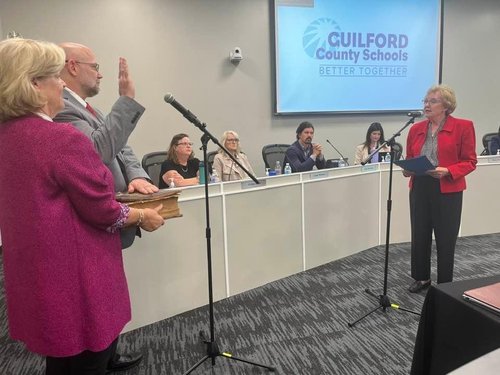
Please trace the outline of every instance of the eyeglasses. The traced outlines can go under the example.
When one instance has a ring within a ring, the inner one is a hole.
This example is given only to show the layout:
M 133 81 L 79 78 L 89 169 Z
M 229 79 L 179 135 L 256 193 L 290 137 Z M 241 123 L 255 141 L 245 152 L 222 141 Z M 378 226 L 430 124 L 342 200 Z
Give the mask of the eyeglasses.
M 181 142 L 183 143 L 179 143 L 175 144 L 178 146 L 182 146 L 180 145 L 187 147 L 187 146 L 191 146 L 192 148 L 193 144 L 192 142 Z
M 97 63 L 92 63 L 77 61 L 75 61 L 75 63 L 80 64 L 88 65 L 92 68 L 97 72 L 99 72 L 99 67 L 101 66 Z M 68 63 L 69 61 L 70 60 L 65 60 L 65 63 Z
M 423 99 L 422 101 L 424 105 L 427 104 L 436 104 L 441 102 L 441 100 L 435 99 Z
M 235 138 L 236 139 L 226 139 L 226 142 L 237 143 L 239 142 L 239 139 Z

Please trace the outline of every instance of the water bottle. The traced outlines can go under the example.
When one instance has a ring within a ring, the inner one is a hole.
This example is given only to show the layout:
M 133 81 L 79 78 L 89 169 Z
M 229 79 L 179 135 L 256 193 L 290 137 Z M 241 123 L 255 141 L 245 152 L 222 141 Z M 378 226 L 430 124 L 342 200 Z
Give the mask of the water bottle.
M 199 166 L 199 184 L 204 184 L 205 182 L 205 170 L 203 161 L 200 161 Z
M 220 179 L 216 170 L 214 168 L 211 176 L 211 183 L 216 183 L 220 182 Z
M 173 178 L 169 178 L 169 184 L 168 182 L 169 188 L 175 188 L 174 178 L 173 180 Z
M 387 153 L 385 157 L 385 162 L 386 162 L 390 163 L 391 159 L 391 157 L 390 153 Z
M 292 171 L 291 167 L 289 163 L 286 163 L 284 170 L 284 174 L 287 175 L 291 174 L 292 172 Z
M 281 165 L 279 160 L 277 160 L 275 166 L 275 171 L 276 175 L 280 175 L 281 173 Z
M 500 149 L 497 149 L 497 151 L 496 155 L 499 155 L 500 157 Z
M 266 176 L 270 176 L 270 168 L 265 168 L 265 174 Z

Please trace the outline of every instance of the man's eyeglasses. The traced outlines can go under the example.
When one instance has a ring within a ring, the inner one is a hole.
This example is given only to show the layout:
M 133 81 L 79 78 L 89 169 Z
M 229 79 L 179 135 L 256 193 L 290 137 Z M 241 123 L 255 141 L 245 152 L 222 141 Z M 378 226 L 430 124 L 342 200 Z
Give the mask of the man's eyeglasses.
M 424 105 L 427 104 L 436 104 L 441 102 L 441 100 L 435 99 L 423 99 L 422 101 Z
M 97 72 L 99 72 L 99 67 L 100 67 L 98 63 L 91 63 L 78 61 L 74 61 L 75 63 L 80 64 L 88 65 L 92 68 Z M 69 61 L 70 60 L 65 60 L 65 63 L 68 63 Z
M 239 141 L 239 139 L 235 138 L 237 139 L 226 139 L 226 142 L 234 143 L 238 143 Z
M 192 142 L 181 142 L 183 143 L 179 143 L 175 144 L 178 146 L 182 146 L 180 145 L 187 147 L 187 146 L 191 146 L 192 148 L 193 144 Z

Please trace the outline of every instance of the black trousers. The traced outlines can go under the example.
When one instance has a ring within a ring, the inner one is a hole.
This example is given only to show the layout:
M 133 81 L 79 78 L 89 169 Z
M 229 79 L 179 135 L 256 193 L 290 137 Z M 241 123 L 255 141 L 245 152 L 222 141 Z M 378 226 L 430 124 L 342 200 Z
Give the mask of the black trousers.
M 118 338 L 107 348 L 100 352 L 85 351 L 74 356 L 57 358 L 55 357 L 46 357 L 46 375 L 105 375 L 108 363 L 116 351 L 116 349 Z
M 439 180 L 429 176 L 421 176 L 414 179 L 413 186 L 410 192 L 411 245 L 411 276 L 416 280 L 430 280 L 432 236 L 434 231 L 437 253 L 437 267 L 438 283 L 451 282 L 453 278 L 454 257 L 455 247 L 461 220 L 463 192 L 449 193 L 441 193 Z

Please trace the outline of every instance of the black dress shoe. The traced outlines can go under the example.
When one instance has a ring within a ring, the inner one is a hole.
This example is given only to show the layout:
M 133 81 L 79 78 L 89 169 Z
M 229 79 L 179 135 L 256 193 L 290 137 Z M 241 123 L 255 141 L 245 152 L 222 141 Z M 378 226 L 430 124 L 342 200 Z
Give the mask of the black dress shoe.
M 107 368 L 107 373 L 109 373 L 128 370 L 138 365 L 143 357 L 141 354 L 115 354 L 114 359 L 109 362 Z
M 418 280 L 413 282 L 408 289 L 411 293 L 417 293 L 427 288 L 431 285 L 431 281 L 430 279 L 428 280 L 418 281 Z

